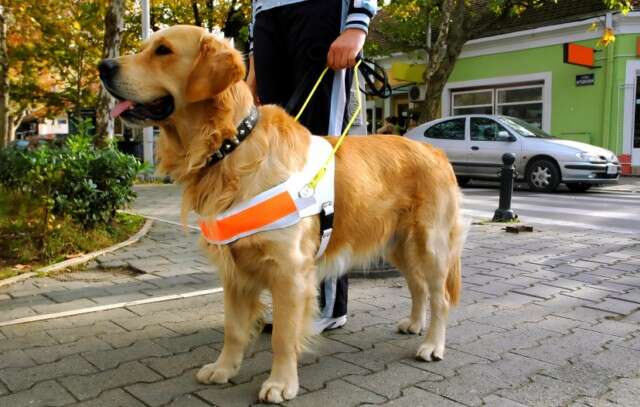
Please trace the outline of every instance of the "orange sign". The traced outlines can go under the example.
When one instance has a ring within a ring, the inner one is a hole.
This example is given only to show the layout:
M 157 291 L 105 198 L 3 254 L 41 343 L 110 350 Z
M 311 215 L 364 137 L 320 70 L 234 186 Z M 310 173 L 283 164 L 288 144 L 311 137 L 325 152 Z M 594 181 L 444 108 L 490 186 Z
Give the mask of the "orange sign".
M 595 67 L 595 49 L 575 44 L 564 44 L 564 62 L 570 64 L 571 64 L 593 68 Z

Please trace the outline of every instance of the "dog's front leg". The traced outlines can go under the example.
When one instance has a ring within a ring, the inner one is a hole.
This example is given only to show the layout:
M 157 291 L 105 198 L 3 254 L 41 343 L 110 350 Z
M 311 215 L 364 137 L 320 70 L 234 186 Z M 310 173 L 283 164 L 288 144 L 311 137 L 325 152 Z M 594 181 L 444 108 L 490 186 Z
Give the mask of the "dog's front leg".
M 316 296 L 312 273 L 282 272 L 277 280 L 273 282 L 271 289 L 273 301 L 273 322 L 272 345 L 273 357 L 270 377 L 263 383 L 259 395 L 260 400 L 272 403 L 280 403 L 296 396 L 299 388 L 297 365 L 298 354 L 301 350 L 305 332 L 315 308 L 312 304 L 316 301 Z
M 224 343 L 222 351 L 216 362 L 202 367 L 197 374 L 198 381 L 205 384 L 216 383 L 225 383 L 237 374 L 244 356 L 244 351 L 251 337 L 251 331 L 255 326 L 256 319 L 261 316 L 262 310 L 258 292 L 251 292 L 247 290 L 240 292 L 235 284 L 224 284 Z

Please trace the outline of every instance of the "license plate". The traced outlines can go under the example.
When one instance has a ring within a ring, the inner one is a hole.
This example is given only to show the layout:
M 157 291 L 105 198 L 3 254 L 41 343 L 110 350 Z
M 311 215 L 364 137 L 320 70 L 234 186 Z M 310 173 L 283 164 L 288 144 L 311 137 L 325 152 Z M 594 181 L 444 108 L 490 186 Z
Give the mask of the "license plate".
M 618 167 L 612 165 L 607 167 L 607 174 L 617 174 L 618 172 Z

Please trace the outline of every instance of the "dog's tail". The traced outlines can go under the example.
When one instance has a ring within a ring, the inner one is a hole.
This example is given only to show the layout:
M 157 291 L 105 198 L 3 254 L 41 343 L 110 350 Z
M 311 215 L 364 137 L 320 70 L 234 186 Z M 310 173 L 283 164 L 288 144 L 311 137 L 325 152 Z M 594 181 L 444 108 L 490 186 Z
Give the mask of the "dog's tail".
M 449 242 L 449 268 L 445 286 L 449 301 L 453 306 L 459 302 L 462 287 L 461 272 L 461 259 L 462 251 L 469 227 L 469 221 L 462 218 L 458 212 L 454 218 L 454 225 L 450 231 Z
M 446 282 L 446 289 L 450 303 L 454 305 L 458 303 L 460 298 L 462 281 L 461 280 L 461 261 L 459 256 L 453 263 L 450 267 L 447 277 Z

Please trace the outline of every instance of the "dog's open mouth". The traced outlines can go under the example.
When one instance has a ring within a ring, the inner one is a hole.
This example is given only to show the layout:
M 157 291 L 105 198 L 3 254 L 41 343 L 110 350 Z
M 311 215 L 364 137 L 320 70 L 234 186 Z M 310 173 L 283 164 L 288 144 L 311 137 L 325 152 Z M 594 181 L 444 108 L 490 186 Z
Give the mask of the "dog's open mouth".
M 174 107 L 174 100 L 170 94 L 147 103 L 139 103 L 129 100 L 119 100 L 115 107 L 111 111 L 111 115 L 113 118 L 121 116 L 125 119 L 139 120 L 142 121 L 148 120 L 159 121 L 165 119 L 173 113 Z

